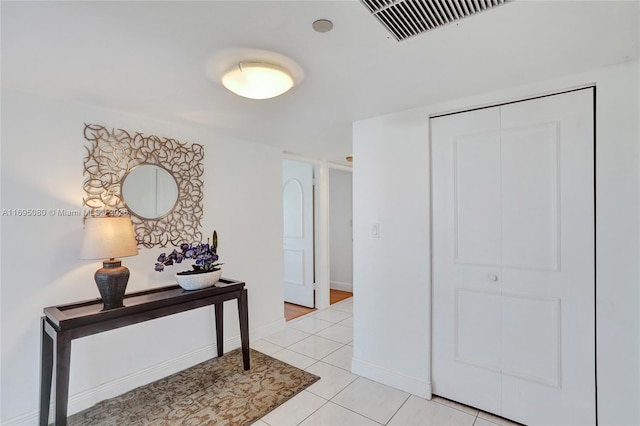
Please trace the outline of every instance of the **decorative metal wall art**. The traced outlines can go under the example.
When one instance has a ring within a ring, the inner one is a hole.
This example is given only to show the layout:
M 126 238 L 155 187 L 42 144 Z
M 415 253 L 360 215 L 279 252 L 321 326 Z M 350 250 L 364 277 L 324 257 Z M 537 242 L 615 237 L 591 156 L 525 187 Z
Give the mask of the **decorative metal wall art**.
M 156 246 L 164 247 L 170 244 L 176 246 L 184 242 L 198 242 L 202 241 L 201 224 L 203 213 L 203 197 L 202 186 L 204 147 L 199 144 L 188 144 L 172 139 L 138 133 L 132 134 L 122 129 L 114 129 L 110 130 L 103 126 L 94 124 L 85 124 L 84 137 L 91 145 L 86 147 L 87 154 L 84 160 L 84 174 L 86 178 L 83 184 L 86 195 L 83 199 L 83 204 L 93 215 L 129 210 L 134 227 L 138 243 L 148 248 Z M 177 199 L 169 211 L 158 217 L 144 217 L 131 210 L 122 194 L 122 184 L 126 176 L 135 168 L 142 165 L 150 165 L 159 167 L 172 175 L 177 185 Z

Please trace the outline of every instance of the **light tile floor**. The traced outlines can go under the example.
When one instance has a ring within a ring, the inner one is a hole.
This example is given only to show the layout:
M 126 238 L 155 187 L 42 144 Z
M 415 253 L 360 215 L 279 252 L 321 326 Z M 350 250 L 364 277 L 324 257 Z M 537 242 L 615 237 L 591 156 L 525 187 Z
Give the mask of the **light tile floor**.
M 430 401 L 350 373 L 351 360 L 353 353 L 353 299 L 347 299 L 323 310 L 315 311 L 305 316 L 288 322 L 285 330 L 252 343 L 254 349 L 319 376 L 320 380 L 256 422 L 254 426 L 312 426 L 355 426 L 359 425 L 434 426 L 513 426 L 517 424 L 470 407 L 437 397 Z

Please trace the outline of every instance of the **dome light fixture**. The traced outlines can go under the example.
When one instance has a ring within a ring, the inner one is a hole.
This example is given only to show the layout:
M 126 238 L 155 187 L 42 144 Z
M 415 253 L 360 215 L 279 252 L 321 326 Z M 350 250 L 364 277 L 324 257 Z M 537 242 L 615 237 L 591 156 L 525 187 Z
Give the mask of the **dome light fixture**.
M 293 87 L 295 82 L 293 77 L 289 71 L 278 65 L 268 63 L 256 62 L 239 62 L 224 73 L 222 77 L 222 83 L 227 89 L 236 94 L 243 97 L 253 99 L 269 99 L 280 95 L 288 91 Z

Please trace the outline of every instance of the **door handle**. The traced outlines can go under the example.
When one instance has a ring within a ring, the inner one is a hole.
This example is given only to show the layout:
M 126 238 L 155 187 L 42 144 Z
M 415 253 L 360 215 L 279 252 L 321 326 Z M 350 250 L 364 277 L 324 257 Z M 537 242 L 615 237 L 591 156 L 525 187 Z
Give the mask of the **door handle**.
M 498 280 L 498 276 L 495 274 L 490 274 L 489 276 L 489 280 L 493 282 L 497 282 Z

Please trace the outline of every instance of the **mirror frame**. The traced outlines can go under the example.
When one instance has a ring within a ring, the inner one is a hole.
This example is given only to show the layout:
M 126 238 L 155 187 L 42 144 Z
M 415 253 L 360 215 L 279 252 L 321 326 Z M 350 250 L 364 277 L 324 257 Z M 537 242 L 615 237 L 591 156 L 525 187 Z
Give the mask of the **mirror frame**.
M 151 219 L 142 218 L 132 213 L 131 217 L 138 244 L 148 248 L 156 246 L 163 247 L 170 245 L 177 246 L 184 242 L 202 242 L 201 224 L 203 213 L 203 170 L 204 146 L 199 144 L 187 144 L 174 139 L 142 134 L 138 132 L 132 134 L 122 129 L 108 129 L 102 125 L 85 124 L 84 137 L 91 146 L 85 146 L 87 154 L 84 160 L 84 180 L 83 185 L 86 195 L 83 199 L 83 204 L 91 215 L 100 215 L 107 211 L 120 212 L 128 208 L 122 195 L 122 183 L 125 176 L 135 167 L 144 164 L 156 165 L 168 171 L 176 181 L 178 188 L 178 198 L 173 208 L 165 215 L 159 218 Z

